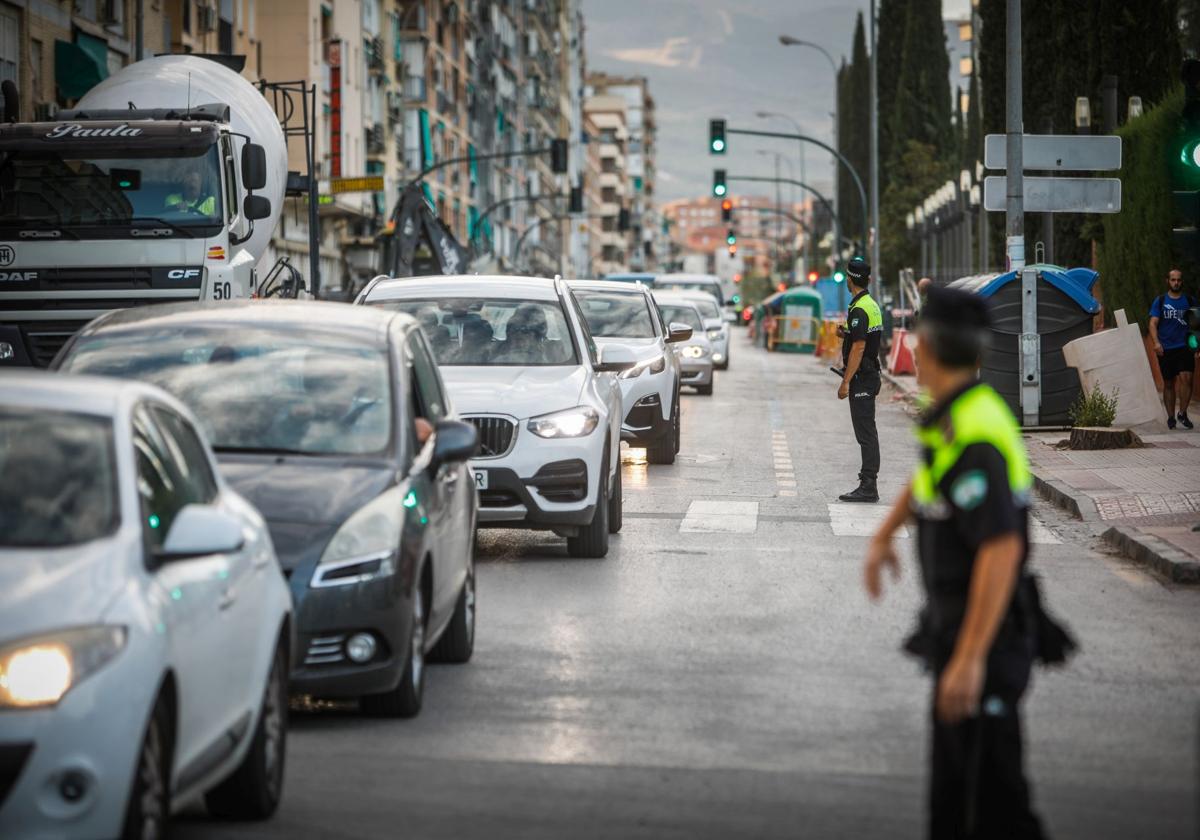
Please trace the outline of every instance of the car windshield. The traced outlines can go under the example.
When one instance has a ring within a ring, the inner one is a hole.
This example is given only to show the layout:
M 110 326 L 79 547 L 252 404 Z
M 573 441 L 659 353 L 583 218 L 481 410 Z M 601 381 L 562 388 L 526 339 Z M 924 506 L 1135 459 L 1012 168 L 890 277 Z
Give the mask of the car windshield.
M 656 290 L 700 291 L 710 294 L 719 302 L 722 298 L 720 287 L 718 283 L 705 281 L 688 281 L 684 280 L 674 281 L 661 277 L 656 279 L 654 286 Z
M 721 312 L 715 300 L 710 298 L 702 298 L 698 297 L 691 301 L 700 312 L 701 316 L 707 319 L 721 319 Z
M 596 337 L 654 338 L 655 334 L 653 322 L 644 293 L 628 294 L 581 289 L 575 289 L 575 294 L 592 335 Z
M 120 522 L 111 419 L 43 409 L 0 408 L 0 546 L 11 548 L 52 548 L 83 543 L 111 534 Z
M 215 450 L 307 455 L 385 455 L 391 439 L 392 403 L 388 357 L 385 351 L 335 333 L 324 333 L 292 324 L 271 328 L 243 325 L 195 325 L 102 331 L 79 339 L 62 366 L 71 372 L 139 379 L 153 383 L 174 394 L 192 409 Z
M 128 236 L 130 228 L 156 225 L 193 232 L 223 224 L 218 147 L 214 145 L 202 151 L 168 156 L 156 149 L 154 157 L 79 157 L 44 151 L 12 151 L 0 163 L 0 235 L 14 239 L 19 231 L 29 229 L 59 229 L 66 232 L 108 232 Z
M 697 311 L 691 305 L 676 305 L 668 304 L 659 306 L 665 322 L 669 324 L 675 322 L 682 323 L 697 331 L 703 330 Z
M 578 358 L 566 316 L 558 300 L 531 300 L 500 298 L 452 298 L 448 299 L 414 299 L 373 301 L 371 305 L 412 315 L 417 318 L 441 366 L 550 366 L 578 364 Z

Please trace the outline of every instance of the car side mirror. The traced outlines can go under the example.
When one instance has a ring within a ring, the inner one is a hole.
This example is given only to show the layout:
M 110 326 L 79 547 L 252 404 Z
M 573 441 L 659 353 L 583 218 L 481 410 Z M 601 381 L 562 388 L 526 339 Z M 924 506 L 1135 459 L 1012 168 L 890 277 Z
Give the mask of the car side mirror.
M 632 350 L 625 346 L 613 344 L 601 348 L 599 362 L 594 365 L 594 371 L 601 373 L 618 373 L 633 368 L 638 362 Z
M 473 424 L 451 420 L 442 420 L 435 424 L 433 450 L 431 460 L 431 466 L 434 470 L 444 464 L 459 463 L 467 460 L 476 454 L 479 444 L 478 430 Z
M 257 195 L 247 195 L 244 200 L 243 205 L 243 215 L 248 219 L 252 221 L 268 218 L 271 214 L 272 210 L 271 203 L 269 199 L 263 196 Z
M 267 165 L 265 149 L 260 144 L 246 143 L 241 149 L 241 160 L 242 180 L 244 188 L 249 191 L 261 189 L 265 187 L 267 179 Z
M 245 542 L 242 522 L 230 514 L 212 505 L 190 504 L 180 510 L 171 525 L 162 547 L 155 552 L 155 560 L 163 563 L 216 554 L 235 552 L 241 549 Z
M 669 343 L 677 343 L 685 341 L 691 338 L 693 334 L 692 328 L 683 323 L 673 322 L 669 326 L 667 341 Z

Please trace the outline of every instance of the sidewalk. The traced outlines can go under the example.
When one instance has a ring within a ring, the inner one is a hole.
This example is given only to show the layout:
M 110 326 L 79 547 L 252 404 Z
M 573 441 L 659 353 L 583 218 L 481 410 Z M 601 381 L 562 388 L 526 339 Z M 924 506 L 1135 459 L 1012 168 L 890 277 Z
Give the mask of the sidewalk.
M 1200 431 L 1180 431 L 1142 436 L 1144 449 L 1077 451 L 1056 448 L 1068 435 L 1064 432 L 1043 432 L 1024 435 L 1038 492 L 1050 501 L 1102 530 L 1102 537 L 1131 559 L 1150 566 L 1176 583 L 1200 583 L 1200 532 L 1191 531 L 1200 521 Z M 915 379 L 909 376 L 887 378 L 897 389 L 910 396 L 915 390 Z

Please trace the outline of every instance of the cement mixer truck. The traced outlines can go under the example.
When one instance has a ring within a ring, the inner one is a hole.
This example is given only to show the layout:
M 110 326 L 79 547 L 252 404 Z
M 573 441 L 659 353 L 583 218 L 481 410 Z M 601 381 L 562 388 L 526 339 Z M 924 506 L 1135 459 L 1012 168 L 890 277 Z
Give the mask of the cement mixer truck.
M 0 124 L 0 365 L 47 365 L 65 342 L 86 322 L 110 309 L 165 302 L 246 298 L 255 293 L 256 267 L 267 248 L 280 213 L 288 179 L 286 138 L 275 111 L 256 87 L 219 62 L 196 56 L 161 56 L 132 64 L 96 86 L 71 110 L 60 111 L 53 122 L 13 123 L 15 87 L 7 87 L 5 124 Z

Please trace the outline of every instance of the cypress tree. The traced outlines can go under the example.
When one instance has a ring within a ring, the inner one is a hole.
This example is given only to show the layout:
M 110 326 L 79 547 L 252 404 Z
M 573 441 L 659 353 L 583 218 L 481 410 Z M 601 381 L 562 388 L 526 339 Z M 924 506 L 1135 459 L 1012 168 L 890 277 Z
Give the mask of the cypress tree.
M 890 150 L 893 156 L 905 153 L 910 140 L 930 146 L 940 155 L 948 155 L 951 151 L 949 61 L 941 13 L 941 0 L 910 0 L 905 30 L 903 53 L 898 75 L 895 108 L 892 118 L 891 141 L 895 146 Z
M 895 148 L 891 130 L 895 112 L 899 68 L 902 60 L 908 0 L 880 0 L 878 8 L 877 35 L 877 82 L 879 147 L 881 151 Z M 884 166 L 881 170 L 881 194 L 891 180 L 892 168 Z
M 870 63 L 867 51 L 864 21 L 860 12 L 857 20 L 852 43 L 851 62 L 843 63 L 838 100 L 839 149 L 862 179 L 866 189 L 869 168 L 869 109 Z M 846 168 L 839 163 L 837 172 L 840 204 L 839 214 L 844 236 L 862 242 L 863 206 L 855 181 Z
M 975 161 L 983 161 L 984 145 L 981 117 L 981 107 L 977 68 L 973 68 L 968 87 L 968 104 L 964 142 L 964 153 L 962 159 L 963 167 L 974 171 Z

